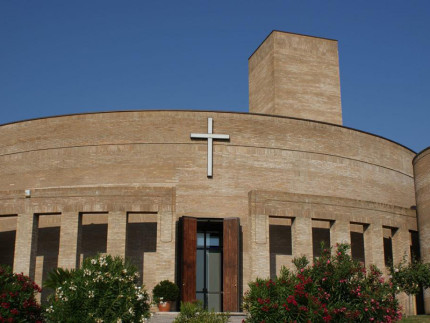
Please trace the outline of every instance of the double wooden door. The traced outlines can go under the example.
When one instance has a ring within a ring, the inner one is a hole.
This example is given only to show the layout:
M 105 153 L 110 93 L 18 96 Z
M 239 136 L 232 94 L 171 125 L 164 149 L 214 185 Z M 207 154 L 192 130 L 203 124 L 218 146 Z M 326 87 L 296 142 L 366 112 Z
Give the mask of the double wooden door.
M 222 239 L 217 246 L 216 234 L 213 240 L 215 244 L 214 252 L 221 252 L 222 261 L 216 260 L 212 265 L 212 273 L 221 267 L 220 278 L 222 281 L 222 289 L 220 292 L 222 303 L 221 307 L 223 311 L 227 311 L 232 312 L 239 311 L 239 249 L 240 227 L 239 218 L 227 218 L 222 221 L 221 227 L 222 233 L 218 236 Z M 198 230 L 198 218 L 182 217 L 180 227 L 182 232 L 181 255 L 181 301 L 186 302 L 190 302 L 200 298 L 201 291 L 196 290 L 196 281 L 200 279 L 202 267 L 200 257 L 198 260 L 197 251 L 199 248 L 199 257 L 202 250 L 211 252 L 208 245 L 205 241 L 203 245 L 197 241 L 197 234 L 200 238 L 208 239 L 208 235 L 206 230 Z M 211 266 L 210 262 L 205 262 L 204 265 L 206 273 L 206 266 Z M 216 298 L 216 292 L 211 295 Z

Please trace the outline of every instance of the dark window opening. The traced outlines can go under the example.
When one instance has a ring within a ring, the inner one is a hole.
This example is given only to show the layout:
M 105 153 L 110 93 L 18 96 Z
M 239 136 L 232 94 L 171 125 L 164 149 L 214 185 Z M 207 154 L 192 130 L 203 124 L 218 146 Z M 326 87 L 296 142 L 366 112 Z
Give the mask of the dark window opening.
M 411 261 L 415 260 L 418 261 L 421 259 L 420 255 L 420 251 L 419 236 L 417 231 L 410 231 L 411 239 L 410 254 L 411 252 Z
M 8 266 L 13 267 L 14 253 L 15 248 L 16 230 L 12 230 L 14 231 L 6 231 L 0 232 L 0 265 L 4 265 Z
M 290 218 L 286 218 L 270 217 L 269 232 L 270 271 L 270 277 L 273 278 L 277 275 L 277 269 L 282 263 L 277 265 L 277 255 L 292 255 L 292 239 L 291 220 Z
M 352 232 L 350 233 L 351 241 L 351 254 L 352 258 L 359 261 L 363 263 L 365 263 L 365 253 L 364 238 L 364 234 L 360 232 Z
M 330 247 L 330 229 L 326 228 L 315 228 L 315 226 L 312 230 L 313 252 L 313 258 L 320 257 L 322 253 L 322 246 L 323 244 L 325 249 Z
M 410 231 L 410 245 L 411 261 L 421 261 L 420 252 L 419 236 L 417 231 Z M 424 291 L 422 287 L 419 292 L 416 296 L 416 305 L 417 313 L 418 315 L 425 314 L 424 297 Z
M 393 255 L 392 242 L 392 238 L 390 237 L 385 237 L 383 238 L 384 250 L 384 256 L 385 266 L 390 266 L 393 262 Z
M 144 254 L 156 252 L 157 232 L 157 218 L 156 214 L 129 214 L 128 219 L 126 233 L 127 231 L 126 250 L 126 258 L 130 259 L 131 263 L 137 267 L 139 275 L 139 283 L 143 283 L 144 269 Z
M 60 231 L 60 227 L 59 226 L 55 227 L 38 228 L 37 256 L 43 256 L 42 282 L 46 280 L 48 277 L 49 272 L 58 267 L 58 255 L 59 251 Z M 46 302 L 48 297 L 53 291 L 46 288 L 42 288 L 41 299 L 42 303 Z
M 94 256 L 99 253 L 107 253 L 107 235 L 108 229 L 107 218 L 107 214 L 82 214 L 82 220 L 81 253 L 82 257 L 81 261 L 86 258 Z
M 7 216 L 1 216 L 0 219 L 0 265 L 4 265 L 8 266 L 13 267 L 16 234 L 16 230 L 17 216 L 15 215 L 9 215 Z
M 270 253 L 278 254 L 283 255 L 292 255 L 292 245 L 291 226 L 283 225 L 269 225 L 270 243 Z

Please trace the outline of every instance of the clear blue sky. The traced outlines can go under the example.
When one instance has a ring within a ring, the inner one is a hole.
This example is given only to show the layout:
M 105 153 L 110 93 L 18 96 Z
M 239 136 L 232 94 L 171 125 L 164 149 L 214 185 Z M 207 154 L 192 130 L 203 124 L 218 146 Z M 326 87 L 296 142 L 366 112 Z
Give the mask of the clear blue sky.
M 98 111 L 141 109 L 195 109 L 248 111 L 248 75 L 247 58 L 273 29 L 336 39 L 339 41 L 340 69 L 344 125 L 384 136 L 417 151 L 430 145 L 430 1 L 400 0 L 337 1 L 325 0 L 265 0 L 169 1 L 51 0 L 0 0 L 0 123 L 54 115 Z

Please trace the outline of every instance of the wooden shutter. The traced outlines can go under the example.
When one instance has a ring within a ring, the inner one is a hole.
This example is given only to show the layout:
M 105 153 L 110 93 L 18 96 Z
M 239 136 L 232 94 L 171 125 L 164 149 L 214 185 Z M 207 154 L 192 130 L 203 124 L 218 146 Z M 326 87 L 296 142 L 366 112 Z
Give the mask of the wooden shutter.
M 239 237 L 240 227 L 238 218 L 226 218 L 223 223 L 223 311 L 235 312 L 239 311 Z
M 195 301 L 196 297 L 196 258 L 197 236 L 197 222 L 196 218 L 184 217 L 182 219 L 182 258 L 181 279 L 182 283 L 181 290 L 181 298 L 182 302 L 190 302 Z

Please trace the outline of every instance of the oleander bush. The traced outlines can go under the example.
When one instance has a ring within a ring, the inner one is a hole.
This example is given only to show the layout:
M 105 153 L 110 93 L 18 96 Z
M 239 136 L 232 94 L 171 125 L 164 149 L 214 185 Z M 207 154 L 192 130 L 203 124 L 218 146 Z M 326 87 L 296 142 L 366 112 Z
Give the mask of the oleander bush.
M 13 273 L 9 267 L 4 267 L 0 266 L 0 322 L 43 322 L 41 306 L 35 301 L 35 294 L 41 292 L 41 288 L 28 277 L 22 274 Z
M 396 289 L 390 282 L 386 282 L 377 268 L 373 266 L 368 270 L 360 263 L 352 259 L 348 253 L 349 245 L 341 244 L 334 253 L 330 248 L 323 250 L 321 257 L 314 260 L 314 264 L 310 266 L 308 261 L 305 257 L 294 259 L 295 270 L 291 271 L 283 267 L 279 275 L 274 280 L 268 279 L 259 279 L 249 284 L 249 291 L 245 294 L 244 307 L 250 314 L 246 322 L 335 322 L 392 322 L 401 319 L 401 312 L 395 296 Z
M 47 284 L 55 288 L 55 293 L 50 296 L 45 315 L 48 321 L 57 322 L 142 322 L 150 316 L 149 309 L 149 297 L 144 288 L 137 285 L 138 274 L 135 267 L 119 257 L 105 256 L 99 255 L 95 257 L 85 259 L 82 268 L 72 271 L 57 272 L 50 275 L 51 281 Z

